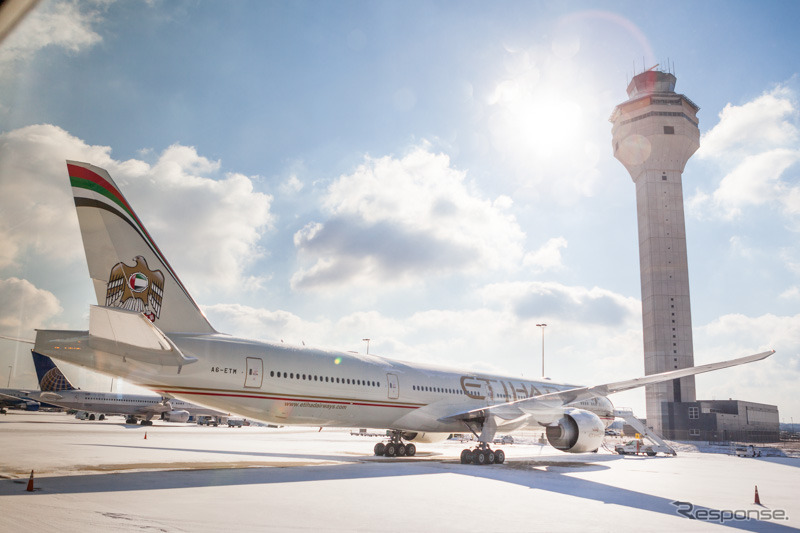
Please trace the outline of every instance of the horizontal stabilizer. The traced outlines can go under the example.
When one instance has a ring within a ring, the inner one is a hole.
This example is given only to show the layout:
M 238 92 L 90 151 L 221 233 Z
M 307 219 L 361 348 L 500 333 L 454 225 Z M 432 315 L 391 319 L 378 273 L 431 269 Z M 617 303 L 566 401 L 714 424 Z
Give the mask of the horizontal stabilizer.
M 94 349 L 117 355 L 146 363 L 168 366 L 181 366 L 197 361 L 196 357 L 186 357 L 144 314 L 111 307 L 90 306 L 89 344 Z

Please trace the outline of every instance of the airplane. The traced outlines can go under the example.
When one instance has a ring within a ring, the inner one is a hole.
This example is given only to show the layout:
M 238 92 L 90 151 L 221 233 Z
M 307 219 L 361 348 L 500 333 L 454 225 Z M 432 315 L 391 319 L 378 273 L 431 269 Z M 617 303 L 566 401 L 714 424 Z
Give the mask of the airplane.
M 65 408 L 87 412 L 89 420 L 94 420 L 97 412 L 97 420 L 104 420 L 107 415 L 125 415 L 127 424 L 136 424 L 138 419 L 142 425 L 152 425 L 152 418 L 157 415 L 163 420 L 170 422 L 187 422 L 191 415 L 227 416 L 227 414 L 177 399 L 171 399 L 149 394 L 128 394 L 85 391 L 75 388 L 50 358 L 32 351 L 32 356 L 39 381 L 40 391 L 29 391 L 25 393 L 28 398 Z
M 558 450 L 575 453 L 596 451 L 602 443 L 606 426 L 614 420 L 614 410 L 608 394 L 764 359 L 775 351 L 596 386 L 581 386 L 402 361 L 374 355 L 243 339 L 219 333 L 214 329 L 106 170 L 84 162 L 66 161 L 97 306 L 90 306 L 89 331 L 37 330 L 34 351 L 124 379 L 166 396 L 190 400 L 216 409 L 277 425 L 307 425 L 323 427 L 367 427 L 387 429 L 388 441 L 376 443 L 373 453 L 387 457 L 416 455 L 416 442 L 434 442 L 446 439 L 449 434 L 469 431 L 477 437 L 477 446 L 461 451 L 462 464 L 503 464 L 505 452 L 491 449 L 495 434 L 530 427 L 544 427 L 547 441 Z
M 0 389 L 0 414 L 7 414 L 6 408 L 12 407 L 22 409 L 28 411 L 38 411 L 40 407 L 40 403 L 27 397 L 30 391 L 18 389 Z

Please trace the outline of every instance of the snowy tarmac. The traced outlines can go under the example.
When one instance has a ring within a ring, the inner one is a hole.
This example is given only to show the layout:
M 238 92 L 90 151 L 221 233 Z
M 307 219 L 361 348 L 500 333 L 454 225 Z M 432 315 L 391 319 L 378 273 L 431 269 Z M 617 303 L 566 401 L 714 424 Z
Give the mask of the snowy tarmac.
M 450 532 L 606 531 L 635 529 L 646 531 L 718 531 L 723 529 L 751 531 L 797 531 L 800 525 L 800 458 L 741 458 L 718 454 L 681 453 L 676 457 L 623 457 L 604 452 L 593 454 L 566 454 L 538 444 L 501 446 L 507 456 L 507 464 L 486 466 L 461 465 L 457 457 L 466 445 L 456 442 L 418 445 L 417 458 L 389 459 L 370 455 L 378 437 L 352 436 L 348 430 L 203 427 L 157 422 L 152 427 L 126 426 L 119 416 L 103 422 L 81 421 L 62 413 L 10 413 L 0 416 L 0 532 L 50 530 L 62 532 L 105 531 L 209 532 L 214 531 L 313 531 Z M 25 491 L 30 471 L 35 470 L 35 492 Z M 757 485 L 762 506 L 753 504 Z

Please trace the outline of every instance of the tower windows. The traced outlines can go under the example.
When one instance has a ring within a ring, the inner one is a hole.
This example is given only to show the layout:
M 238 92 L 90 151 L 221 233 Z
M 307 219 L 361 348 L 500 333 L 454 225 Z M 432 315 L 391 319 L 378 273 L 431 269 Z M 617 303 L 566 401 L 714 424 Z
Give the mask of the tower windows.
M 664 134 L 674 134 L 674 127 L 672 126 L 664 126 L 663 128 Z

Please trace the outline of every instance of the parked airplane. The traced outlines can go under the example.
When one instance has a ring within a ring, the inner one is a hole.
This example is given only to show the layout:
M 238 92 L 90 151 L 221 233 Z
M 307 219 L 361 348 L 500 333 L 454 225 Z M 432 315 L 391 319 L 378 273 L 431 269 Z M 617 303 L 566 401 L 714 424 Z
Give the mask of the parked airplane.
M 125 415 L 127 424 L 136 424 L 138 419 L 144 425 L 152 425 L 152 419 L 155 415 L 169 422 L 187 422 L 191 415 L 227 416 L 227 414 L 177 399 L 164 398 L 156 395 L 95 392 L 76 389 L 50 358 L 32 351 L 32 356 L 39 381 L 40 391 L 30 391 L 26 393 L 28 398 L 87 413 L 90 420 L 102 420 L 108 415 Z
M 6 408 L 11 407 L 21 409 L 28 411 L 37 411 L 40 407 L 40 403 L 27 397 L 27 395 L 32 391 L 17 389 L 0 389 L 0 414 L 6 414 Z
M 461 452 L 462 463 L 504 463 L 504 452 L 489 448 L 497 431 L 507 432 L 528 426 L 545 427 L 549 444 L 566 452 L 594 451 L 601 445 L 606 425 L 613 420 L 613 406 L 607 394 L 763 359 L 771 355 L 772 351 L 722 362 L 589 387 L 402 362 L 383 357 L 241 339 L 215 332 L 108 173 L 90 164 L 67 161 L 68 169 L 90 273 L 99 305 L 90 307 L 89 331 L 37 330 L 35 351 L 125 379 L 165 395 L 196 401 L 211 407 L 273 424 L 389 428 L 390 441 L 375 445 L 375 455 L 414 455 L 417 443 L 444 439 L 449 433 L 470 431 L 478 437 L 478 447 Z

